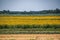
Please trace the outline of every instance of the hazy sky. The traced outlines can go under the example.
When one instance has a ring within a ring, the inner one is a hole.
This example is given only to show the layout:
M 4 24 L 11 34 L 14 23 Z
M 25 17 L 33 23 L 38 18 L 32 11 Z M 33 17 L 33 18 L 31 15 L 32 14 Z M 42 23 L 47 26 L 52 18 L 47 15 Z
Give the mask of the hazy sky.
M 51 9 L 60 8 L 60 0 L 0 0 L 0 10 L 5 10 L 18 11 L 35 11 L 44 10 Z

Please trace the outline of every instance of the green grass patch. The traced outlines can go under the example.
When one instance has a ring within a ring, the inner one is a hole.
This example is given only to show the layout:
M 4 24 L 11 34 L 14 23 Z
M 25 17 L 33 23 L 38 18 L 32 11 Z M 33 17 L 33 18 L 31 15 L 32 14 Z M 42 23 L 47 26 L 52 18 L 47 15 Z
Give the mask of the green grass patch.
M 50 34 L 48 33 L 52 34 L 56 34 L 54 33 L 59 34 L 60 34 L 60 25 L 50 25 L 46 24 L 48 25 L 0 25 L 0 34 L 37 34 L 44 33 L 42 34 L 46 33 Z

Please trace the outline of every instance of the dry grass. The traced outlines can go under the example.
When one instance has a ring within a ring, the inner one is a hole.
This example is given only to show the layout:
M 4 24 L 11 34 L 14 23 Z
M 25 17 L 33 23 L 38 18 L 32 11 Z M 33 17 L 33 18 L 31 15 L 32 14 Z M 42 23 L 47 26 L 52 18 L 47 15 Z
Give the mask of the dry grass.
M 0 40 L 60 40 L 60 34 L 1 34 L 0 36 Z

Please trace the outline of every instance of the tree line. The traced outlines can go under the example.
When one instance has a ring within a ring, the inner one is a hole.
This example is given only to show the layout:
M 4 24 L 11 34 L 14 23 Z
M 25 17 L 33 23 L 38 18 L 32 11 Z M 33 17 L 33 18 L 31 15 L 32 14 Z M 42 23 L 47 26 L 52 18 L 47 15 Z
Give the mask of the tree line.
M 0 11 L 0 14 L 60 14 L 60 9 L 56 8 L 55 10 L 48 10 L 36 11 L 28 11 L 30 12 L 24 11 L 25 12 L 18 11 L 14 11 L 6 10 Z

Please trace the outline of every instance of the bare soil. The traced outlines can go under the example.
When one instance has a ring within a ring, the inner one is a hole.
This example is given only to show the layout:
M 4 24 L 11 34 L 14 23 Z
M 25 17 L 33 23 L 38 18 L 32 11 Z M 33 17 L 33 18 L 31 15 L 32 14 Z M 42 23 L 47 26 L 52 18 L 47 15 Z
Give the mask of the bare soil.
M 60 40 L 60 34 L 0 34 L 0 40 Z

